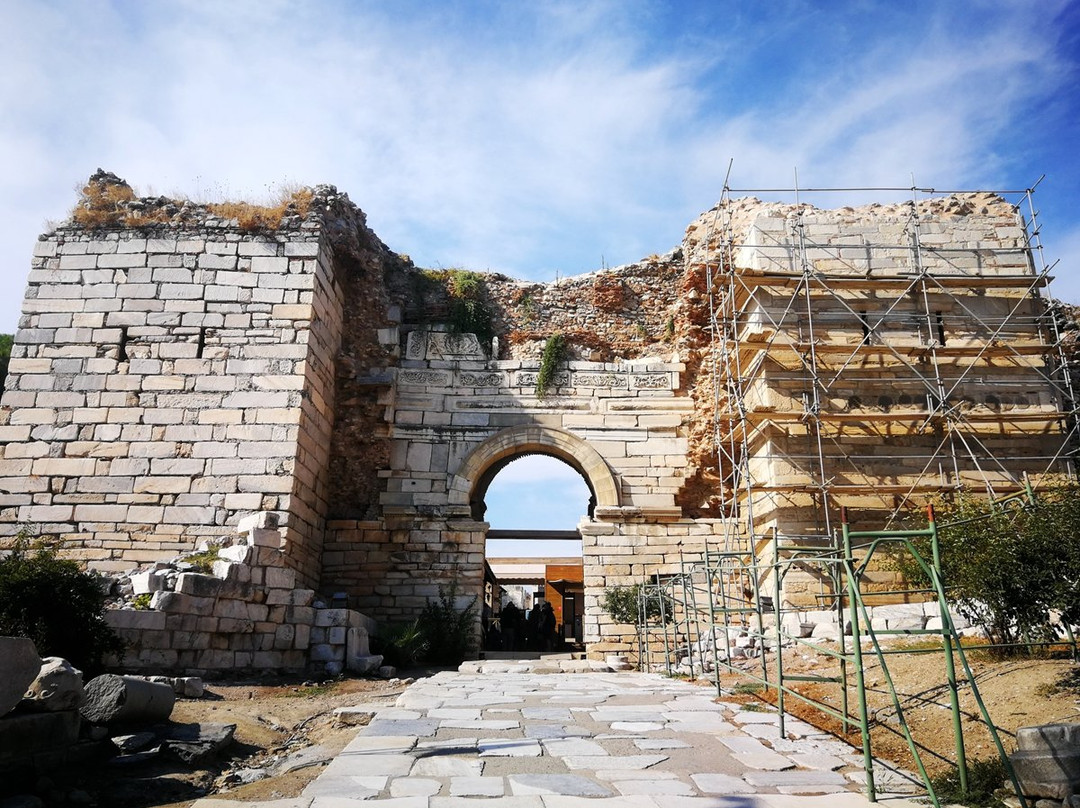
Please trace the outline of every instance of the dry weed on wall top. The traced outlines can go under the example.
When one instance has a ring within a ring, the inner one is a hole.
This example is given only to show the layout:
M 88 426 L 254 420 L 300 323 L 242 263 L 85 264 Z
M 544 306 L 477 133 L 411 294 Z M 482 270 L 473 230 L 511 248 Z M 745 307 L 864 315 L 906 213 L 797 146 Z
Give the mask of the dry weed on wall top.
M 265 205 L 241 201 L 202 203 L 159 197 L 138 198 L 131 187 L 123 180 L 110 173 L 98 170 L 81 190 L 80 198 L 72 212 L 71 219 L 73 223 L 86 228 L 104 228 L 108 227 L 133 228 L 157 224 L 176 224 L 213 216 L 235 223 L 236 228 L 245 232 L 276 230 L 281 227 L 287 217 L 305 218 L 310 210 L 314 195 L 311 189 L 292 186 L 279 188 L 275 201 Z

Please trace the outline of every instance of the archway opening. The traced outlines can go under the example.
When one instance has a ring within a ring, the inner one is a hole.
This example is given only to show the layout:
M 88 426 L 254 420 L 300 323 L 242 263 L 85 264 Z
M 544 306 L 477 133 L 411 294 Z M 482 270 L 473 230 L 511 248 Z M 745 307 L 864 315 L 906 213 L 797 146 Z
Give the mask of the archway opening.
M 471 498 L 474 512 L 490 524 L 485 550 L 486 564 L 485 599 L 488 613 L 487 652 L 534 652 L 574 650 L 582 641 L 583 581 L 582 545 L 577 526 L 595 507 L 595 496 L 583 473 L 562 459 L 548 454 L 521 454 L 494 464 L 478 481 Z

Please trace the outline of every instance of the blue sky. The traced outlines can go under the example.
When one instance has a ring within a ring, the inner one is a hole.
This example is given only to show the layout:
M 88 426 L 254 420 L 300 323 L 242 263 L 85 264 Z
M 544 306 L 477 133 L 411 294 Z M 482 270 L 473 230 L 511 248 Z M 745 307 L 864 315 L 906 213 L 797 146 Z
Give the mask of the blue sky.
M 485 518 L 493 529 L 534 529 L 573 530 L 587 513 L 590 494 L 584 479 L 565 462 L 542 455 L 530 455 L 511 462 L 496 476 L 487 492 Z M 528 541 L 488 540 L 488 556 L 581 556 L 581 541 Z
M 312 0 L 109 2 L 102 0 L 0 0 L 0 157 L 0 332 L 15 328 L 33 241 L 48 221 L 65 218 L 84 179 L 99 166 L 125 177 L 140 191 L 212 199 L 265 197 L 277 183 L 334 183 L 367 212 L 371 226 L 390 247 L 427 266 L 462 266 L 542 281 L 624 263 L 677 246 L 687 223 L 718 200 L 730 160 L 734 188 L 791 187 L 797 168 L 801 186 L 921 186 L 943 188 L 1023 189 L 1047 174 L 1036 195 L 1049 260 L 1060 259 L 1056 295 L 1080 303 L 1080 184 L 1079 3 L 1051 0 L 693 2 L 614 0 L 527 3 Z M 830 207 L 867 201 L 868 194 L 850 194 L 810 200 Z

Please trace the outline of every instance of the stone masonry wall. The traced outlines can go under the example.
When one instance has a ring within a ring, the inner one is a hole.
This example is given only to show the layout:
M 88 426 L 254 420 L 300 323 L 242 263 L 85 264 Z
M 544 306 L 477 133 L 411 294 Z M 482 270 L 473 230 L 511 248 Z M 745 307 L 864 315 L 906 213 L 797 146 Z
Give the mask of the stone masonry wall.
M 103 571 L 118 571 L 189 549 L 201 538 L 227 533 L 243 512 L 279 512 L 286 557 L 309 585 L 318 581 L 327 490 L 327 457 L 334 406 L 334 364 L 343 316 L 333 254 L 317 221 L 279 233 L 249 233 L 212 216 L 196 228 L 90 229 L 65 226 L 38 241 L 0 416 L 0 531 L 9 536 L 25 521 L 65 538 L 68 553 Z
M 326 608 L 312 589 L 296 587 L 296 572 L 286 566 L 273 516 L 263 513 L 242 519 L 235 542 L 221 546 L 211 574 L 186 572 L 170 577 L 160 563 L 130 577 L 135 594 L 153 594 L 147 609 L 115 609 L 106 612 L 106 620 L 127 644 L 123 657 L 113 663 L 127 671 L 197 675 L 229 673 L 237 671 L 339 672 L 345 669 L 362 672 L 378 665 L 382 658 L 369 656 L 368 634 L 374 631 L 374 622 L 357 612 L 341 608 Z
M 542 285 L 485 275 L 481 292 L 495 339 L 452 331 L 449 273 L 422 272 L 381 243 L 348 198 L 325 186 L 307 193 L 311 211 L 287 207 L 276 221 L 165 200 L 136 200 L 125 184 L 121 207 L 102 218 L 101 197 L 84 201 L 82 224 L 66 224 L 38 241 L 0 413 L 0 546 L 24 521 L 64 538 L 67 552 L 104 571 L 122 571 L 188 550 L 207 538 L 228 537 L 245 514 L 268 512 L 280 519 L 251 551 L 254 564 L 213 582 L 192 577 L 156 600 L 155 616 L 111 618 L 147 622 L 145 652 L 193 641 L 232 655 L 231 662 L 298 664 L 302 631 L 269 627 L 304 624 L 258 600 L 257 573 L 326 593 L 345 592 L 371 616 L 392 620 L 414 616 L 438 590 L 456 582 L 464 599 L 482 592 L 486 486 L 507 461 L 542 452 L 566 461 L 586 478 L 596 502 L 583 521 L 586 638 L 595 653 L 622 648 L 631 638 L 598 608 L 604 587 L 677 571 L 745 522 L 748 504 L 756 509 L 755 532 L 822 533 L 822 485 L 809 466 L 808 389 L 823 393 L 810 416 L 827 441 L 833 502 L 871 511 L 902 491 L 924 494 L 979 482 L 959 463 L 955 477 L 912 486 L 947 426 L 923 418 L 932 398 L 899 391 L 932 362 L 947 377 L 969 374 L 948 393 L 982 447 L 1017 461 L 1006 477 L 1053 453 L 1062 405 L 1045 382 L 1040 308 L 1017 277 L 1031 272 L 1022 221 L 1006 203 L 985 195 L 834 211 L 738 199 L 692 223 L 680 248 L 635 264 Z M 743 446 L 754 492 L 722 503 L 717 493 L 733 471 L 716 459 L 714 411 L 743 412 L 754 421 Z M 543 345 L 554 333 L 564 333 L 571 351 L 545 396 L 535 390 Z M 710 326 L 706 264 L 715 271 L 714 300 L 733 294 L 721 352 Z M 785 302 L 800 282 L 808 284 L 815 323 Z M 826 391 L 805 378 L 811 342 L 829 379 Z M 943 287 L 915 296 L 901 278 L 926 271 Z M 1014 315 L 1021 326 L 998 332 L 977 321 Z M 228 666 L 228 657 L 184 657 L 184 666 Z M 820 584 L 793 576 L 785 584 L 811 598 Z M 108 188 L 121 182 L 100 172 L 87 188 Z M 247 619 L 259 638 L 251 649 L 238 622 Z M 740 377 L 746 398 L 733 403 L 729 381 Z

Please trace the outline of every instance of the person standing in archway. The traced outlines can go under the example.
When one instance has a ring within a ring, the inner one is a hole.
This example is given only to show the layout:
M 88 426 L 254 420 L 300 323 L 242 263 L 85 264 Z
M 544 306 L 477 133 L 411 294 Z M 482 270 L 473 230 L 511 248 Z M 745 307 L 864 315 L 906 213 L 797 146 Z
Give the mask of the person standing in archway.
M 514 601 L 510 600 L 503 606 L 500 617 L 502 631 L 503 649 L 507 651 L 516 651 L 521 624 L 521 613 Z
M 541 609 L 540 620 L 540 627 L 541 646 L 543 650 L 550 651 L 555 650 L 556 632 L 556 617 L 553 608 L 549 602 L 545 601 Z

